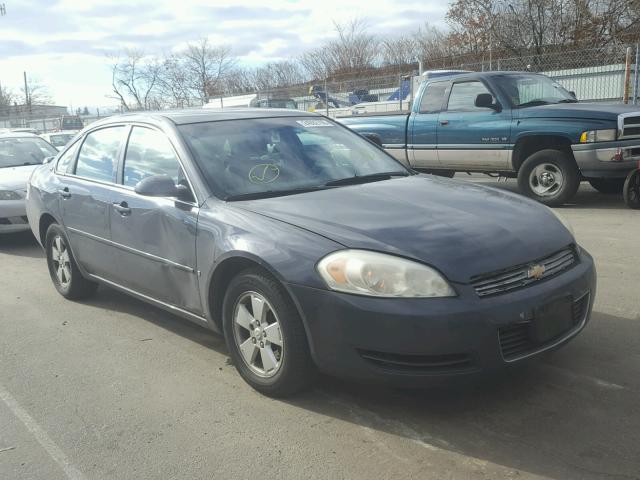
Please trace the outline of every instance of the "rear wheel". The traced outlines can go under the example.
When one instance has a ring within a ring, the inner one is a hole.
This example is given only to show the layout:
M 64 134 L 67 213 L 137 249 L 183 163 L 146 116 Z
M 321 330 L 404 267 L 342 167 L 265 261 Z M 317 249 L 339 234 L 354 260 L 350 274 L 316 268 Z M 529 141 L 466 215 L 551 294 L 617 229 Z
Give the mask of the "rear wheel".
M 54 285 L 60 294 L 69 299 L 76 300 L 86 298 L 95 293 L 98 285 L 84 278 L 78 268 L 70 248 L 66 235 L 60 226 L 56 224 L 52 224 L 48 228 L 45 239 L 45 247 L 49 272 Z
M 546 149 L 533 154 L 524 161 L 518 173 L 518 185 L 521 191 L 528 196 L 548 206 L 559 206 L 569 201 L 575 194 L 578 189 L 580 181 L 580 174 L 572 158 L 566 153 L 560 150 Z
M 625 202 L 630 208 L 635 209 L 640 209 L 640 170 L 636 170 L 630 173 L 626 179 L 623 190 L 623 197 Z
M 587 180 L 593 188 L 604 194 L 618 194 L 622 193 L 625 181 L 625 178 L 592 178 Z
M 250 269 L 241 273 L 232 280 L 225 296 L 223 307 L 223 323 L 225 338 L 233 363 L 244 380 L 261 393 L 271 396 L 279 397 L 291 395 L 307 387 L 312 380 L 315 369 L 311 358 L 304 328 L 296 308 L 280 284 L 271 277 L 258 269 Z

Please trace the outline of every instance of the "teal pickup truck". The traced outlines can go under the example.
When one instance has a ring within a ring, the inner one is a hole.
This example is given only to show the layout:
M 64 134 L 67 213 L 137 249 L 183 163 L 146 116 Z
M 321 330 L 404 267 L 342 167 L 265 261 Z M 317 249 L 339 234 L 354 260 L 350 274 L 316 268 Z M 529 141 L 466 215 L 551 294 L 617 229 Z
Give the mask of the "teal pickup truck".
M 602 193 L 621 193 L 626 174 L 637 166 L 640 155 L 640 107 L 621 104 L 580 103 L 573 94 L 545 75 L 526 72 L 491 72 L 458 74 L 426 81 L 421 84 L 409 114 L 362 115 L 337 119 L 342 123 L 379 144 L 393 156 L 416 170 L 452 177 L 455 172 L 480 172 L 492 175 L 517 178 L 520 190 L 525 194 L 547 205 L 554 206 L 568 202 L 575 194 L 581 181 L 585 180 Z

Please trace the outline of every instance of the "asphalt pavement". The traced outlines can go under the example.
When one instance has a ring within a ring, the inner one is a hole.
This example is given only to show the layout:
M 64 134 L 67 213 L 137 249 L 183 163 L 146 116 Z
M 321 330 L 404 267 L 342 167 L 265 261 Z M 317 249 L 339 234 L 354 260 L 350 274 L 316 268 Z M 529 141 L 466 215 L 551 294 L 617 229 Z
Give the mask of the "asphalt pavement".
M 52 288 L 41 249 L 29 234 L 0 237 L 0 479 L 297 479 L 501 479 L 640 479 L 640 212 L 628 210 L 618 196 L 601 195 L 584 184 L 572 205 L 558 209 L 572 223 L 578 240 L 596 259 L 600 284 L 592 319 L 584 332 L 565 348 L 483 385 L 422 390 L 393 390 L 321 377 L 313 389 L 291 400 L 274 400 L 261 396 L 248 387 L 235 372 L 221 338 L 186 321 L 104 287 L 94 298 L 83 302 L 67 302 Z M 478 181 L 514 191 L 514 182 L 502 183 L 472 177 Z

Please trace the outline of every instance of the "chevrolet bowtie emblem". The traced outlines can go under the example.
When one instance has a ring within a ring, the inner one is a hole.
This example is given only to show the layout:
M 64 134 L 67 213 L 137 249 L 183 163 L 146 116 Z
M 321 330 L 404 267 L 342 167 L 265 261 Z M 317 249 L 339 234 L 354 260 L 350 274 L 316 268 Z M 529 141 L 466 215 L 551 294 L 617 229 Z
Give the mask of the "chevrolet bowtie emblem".
M 530 266 L 530 267 L 527 273 L 528 278 L 531 279 L 539 280 L 544 274 L 546 270 L 545 266 L 543 265 L 538 264 Z

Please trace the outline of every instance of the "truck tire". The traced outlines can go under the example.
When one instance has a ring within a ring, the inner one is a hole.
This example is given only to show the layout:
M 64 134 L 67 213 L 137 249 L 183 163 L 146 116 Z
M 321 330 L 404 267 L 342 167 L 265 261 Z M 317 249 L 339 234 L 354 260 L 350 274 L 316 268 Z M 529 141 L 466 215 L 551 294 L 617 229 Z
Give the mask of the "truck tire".
M 530 155 L 521 166 L 518 173 L 518 186 L 524 194 L 548 206 L 559 206 L 569 201 L 578 190 L 580 182 L 580 174 L 574 160 L 565 152 L 553 149 L 545 149 Z
M 601 193 L 606 194 L 618 194 L 622 193 L 625 181 L 625 178 L 589 178 L 588 181 L 592 187 Z
M 628 207 L 635 209 L 640 209 L 640 170 L 635 170 L 634 172 L 630 173 L 626 179 L 623 190 L 623 198 Z

